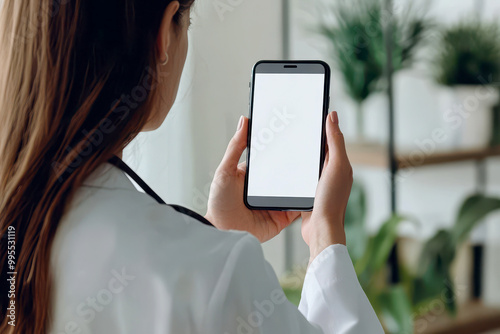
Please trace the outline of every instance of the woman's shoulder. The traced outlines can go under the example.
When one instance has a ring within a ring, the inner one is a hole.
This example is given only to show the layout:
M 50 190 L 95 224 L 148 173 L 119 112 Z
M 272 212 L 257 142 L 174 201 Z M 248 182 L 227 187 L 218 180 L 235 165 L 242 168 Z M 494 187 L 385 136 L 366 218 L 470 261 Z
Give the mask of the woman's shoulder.
M 195 219 L 177 211 L 172 206 L 160 204 L 150 196 L 137 190 L 127 176 L 119 169 L 109 164 L 104 164 L 91 175 L 78 190 L 65 212 L 58 230 L 58 234 L 71 233 L 78 235 L 85 235 L 89 233 L 98 237 L 104 234 L 108 234 L 112 231 L 114 235 L 123 237 L 133 235 L 139 240 L 147 238 L 154 239 L 160 237 L 164 239 L 174 238 L 173 242 L 183 237 L 188 237 L 204 236 L 210 238 L 240 238 L 242 234 L 236 233 L 225 234 L 210 227 L 205 226 Z
M 203 224 L 199 221 L 192 217 L 177 211 L 171 206 L 158 203 L 148 195 L 135 190 L 121 189 L 112 189 L 84 187 L 80 189 L 61 220 L 56 237 L 56 247 L 84 249 L 92 245 L 93 252 L 103 257 L 119 252 L 124 258 L 154 256 L 159 253 L 163 253 L 163 260 L 167 256 L 166 251 L 176 255 L 180 251 L 187 253 L 212 250 L 229 250 L 248 233 L 234 231 L 224 232 Z

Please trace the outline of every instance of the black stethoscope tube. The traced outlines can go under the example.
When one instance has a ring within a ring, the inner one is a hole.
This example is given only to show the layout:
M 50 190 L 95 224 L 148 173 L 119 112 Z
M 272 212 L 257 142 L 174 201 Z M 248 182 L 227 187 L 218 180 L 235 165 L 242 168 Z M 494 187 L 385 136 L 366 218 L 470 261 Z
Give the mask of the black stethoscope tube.
M 140 188 L 144 190 L 144 192 L 150 196 L 154 199 L 160 204 L 167 205 L 171 207 L 178 212 L 186 215 L 191 217 L 196 220 L 197 220 L 203 224 L 214 227 L 212 223 L 211 223 L 205 218 L 199 214 L 191 210 L 181 206 L 168 204 L 145 183 L 128 165 L 116 156 L 114 156 L 107 161 L 112 164 L 121 170 L 125 173 L 137 183 Z

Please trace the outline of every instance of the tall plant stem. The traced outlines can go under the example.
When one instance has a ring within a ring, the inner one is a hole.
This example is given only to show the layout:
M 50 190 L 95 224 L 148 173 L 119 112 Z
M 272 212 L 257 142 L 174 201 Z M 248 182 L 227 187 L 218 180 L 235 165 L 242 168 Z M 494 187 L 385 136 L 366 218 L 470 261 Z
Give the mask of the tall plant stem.
M 364 123 L 363 106 L 362 102 L 358 102 L 356 108 L 356 129 L 357 141 L 362 143 L 366 141 L 364 129 Z

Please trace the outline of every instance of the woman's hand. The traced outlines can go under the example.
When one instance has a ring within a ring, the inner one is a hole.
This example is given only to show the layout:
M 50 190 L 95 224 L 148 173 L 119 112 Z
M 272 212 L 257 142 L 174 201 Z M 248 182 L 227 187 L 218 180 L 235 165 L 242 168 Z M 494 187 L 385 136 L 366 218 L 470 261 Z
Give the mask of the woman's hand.
M 215 174 L 213 181 L 211 185 L 206 218 L 219 229 L 224 230 L 240 230 L 250 232 L 262 242 L 269 240 L 277 235 L 292 222 L 299 217 L 300 213 L 296 212 L 269 211 L 259 210 L 249 210 L 245 205 L 243 199 L 246 168 L 246 163 L 238 164 L 240 158 L 247 145 L 248 119 L 242 116 L 240 119 L 237 130 L 230 142 L 224 157 Z
M 303 238 L 310 248 L 310 262 L 328 246 L 335 244 L 345 244 L 346 240 L 344 228 L 344 222 L 345 212 L 351 189 L 353 180 L 353 172 L 346 153 L 343 135 L 339 127 L 338 114 L 334 111 L 328 116 L 326 124 L 327 142 L 328 148 L 322 173 L 316 192 L 313 212 L 302 213 L 302 227 L 301 229 Z

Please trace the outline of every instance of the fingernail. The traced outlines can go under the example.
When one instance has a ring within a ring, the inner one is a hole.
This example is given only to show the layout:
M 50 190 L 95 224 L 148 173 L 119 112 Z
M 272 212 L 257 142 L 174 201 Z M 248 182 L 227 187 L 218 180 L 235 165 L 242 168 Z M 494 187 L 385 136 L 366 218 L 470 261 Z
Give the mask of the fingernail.
M 243 116 L 240 116 L 239 122 L 237 127 L 237 131 L 238 131 L 242 128 L 243 122 Z
M 338 113 L 335 111 L 333 111 L 330 115 L 330 120 L 335 124 L 339 124 Z

